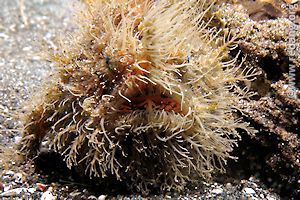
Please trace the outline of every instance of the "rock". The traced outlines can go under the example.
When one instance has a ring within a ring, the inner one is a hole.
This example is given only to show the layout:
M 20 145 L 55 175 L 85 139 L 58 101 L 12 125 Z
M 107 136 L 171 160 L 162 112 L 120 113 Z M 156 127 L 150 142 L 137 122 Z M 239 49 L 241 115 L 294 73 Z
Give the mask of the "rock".
M 247 55 L 245 62 L 253 66 L 262 72 L 261 76 L 258 76 L 251 87 L 258 94 L 248 102 L 238 102 L 243 105 L 243 118 L 251 124 L 258 132 L 253 137 L 249 138 L 246 134 L 242 134 L 242 139 L 238 146 L 247 149 L 243 155 L 236 155 L 241 160 L 247 158 L 247 170 L 253 169 L 253 174 L 264 174 L 266 185 L 286 198 L 291 199 L 300 194 L 296 191 L 299 187 L 297 181 L 300 174 L 300 165 L 297 161 L 300 156 L 299 124 L 300 120 L 300 94 L 299 87 L 295 88 L 294 95 L 290 95 L 291 84 L 299 82 L 298 75 L 300 68 L 300 56 L 292 56 L 290 50 L 288 41 L 293 39 L 296 46 L 299 45 L 300 32 L 295 30 L 295 36 L 291 36 L 295 29 L 290 26 L 294 23 L 299 23 L 300 16 L 298 11 L 300 7 L 299 0 L 297 5 L 297 9 L 289 8 L 282 0 L 278 0 L 279 4 L 273 4 L 275 1 L 261 1 L 238 0 L 238 2 L 247 2 L 252 4 L 251 9 L 258 9 L 254 4 L 260 4 L 263 2 L 273 2 L 272 6 L 289 13 L 295 13 L 298 22 L 291 19 L 287 16 L 277 18 L 274 14 L 271 20 L 267 20 L 257 21 L 251 20 L 251 10 L 243 10 L 243 6 L 232 4 L 222 5 L 218 11 L 221 17 L 220 22 L 230 28 L 232 35 L 240 34 L 237 44 L 244 55 Z M 295 70 L 295 76 L 288 73 Z M 267 181 L 268 177 L 272 177 L 272 181 Z M 279 185 L 285 185 L 289 187 L 282 187 Z M 294 97 L 298 94 L 298 99 Z M 299 29 L 298 25 L 294 27 Z
M 15 144 L 17 144 L 21 141 L 22 137 L 20 136 L 15 136 L 14 139 Z
M 79 191 L 76 190 L 72 192 L 71 191 L 70 196 L 73 200 L 74 199 L 80 198 L 80 195 L 81 197 L 83 193 Z M 90 199 L 90 198 L 91 197 L 87 198 Z
M 105 200 L 107 196 L 108 195 L 100 195 L 98 198 L 98 200 Z
M 13 180 L 17 183 L 23 183 L 23 174 L 21 173 L 16 173 L 14 176 L 15 180 Z
M 232 188 L 232 184 L 230 183 L 226 183 L 225 187 L 226 185 L 226 189 L 228 189 Z
M 254 190 L 251 188 L 250 188 L 247 187 L 243 189 L 243 192 L 248 195 L 252 195 L 256 194 L 255 190 Z
M 57 198 L 49 191 L 47 191 L 43 193 L 40 200 L 56 200 Z
M 223 194 L 224 190 L 221 188 L 216 188 L 211 191 L 211 192 L 217 195 L 219 195 Z
M 32 194 L 36 192 L 36 189 L 34 188 L 28 188 L 28 190 L 27 191 Z
M 97 200 L 97 197 L 93 195 L 92 195 L 88 197 L 88 200 Z
M 15 197 L 19 196 L 23 193 L 28 192 L 28 189 L 26 188 L 14 188 L 16 189 L 12 189 L 4 192 L 0 194 L 0 197 Z
M 11 181 L 12 177 L 13 178 L 15 174 L 16 173 L 10 170 L 8 171 L 4 171 L 2 178 L 2 179 L 4 182 Z
M 277 200 L 277 198 L 271 195 L 267 195 L 267 198 L 265 199 L 270 200 Z

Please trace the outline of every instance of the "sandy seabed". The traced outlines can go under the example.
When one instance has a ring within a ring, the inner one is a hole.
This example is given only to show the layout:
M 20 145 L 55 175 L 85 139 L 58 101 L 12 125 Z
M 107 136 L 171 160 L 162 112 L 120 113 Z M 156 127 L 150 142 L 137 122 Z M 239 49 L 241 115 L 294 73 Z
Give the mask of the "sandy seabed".
M 106 194 L 99 189 L 92 185 L 87 185 L 75 182 L 71 177 L 66 177 L 52 178 L 57 175 L 51 174 L 42 174 L 34 173 L 32 163 L 26 163 L 20 162 L 17 158 L 16 143 L 20 140 L 21 134 L 18 128 L 18 122 L 15 120 L 20 108 L 33 92 L 38 92 L 38 87 L 51 72 L 52 68 L 52 64 L 44 60 L 41 53 L 46 49 L 55 47 L 55 41 L 60 35 L 71 31 L 74 27 L 71 22 L 72 18 L 71 10 L 74 3 L 79 1 L 71 0 L 67 1 L 59 0 L 34 0 L 30 1 L 22 0 L 1 0 L 0 5 L 1 9 L 0 16 L 0 125 L 0 197 L 6 199 L 103 199 L 107 198 L 126 199 L 144 199 L 138 195 Z M 169 193 L 157 195 L 151 195 L 148 199 L 246 199 L 279 199 L 279 195 L 273 193 L 271 189 L 262 183 L 260 179 L 257 179 L 254 173 L 248 176 L 232 177 L 225 176 L 222 180 L 211 183 L 205 183 L 200 187 L 192 187 L 179 194 L 175 193 Z M 243 48 L 247 50 L 247 45 Z

